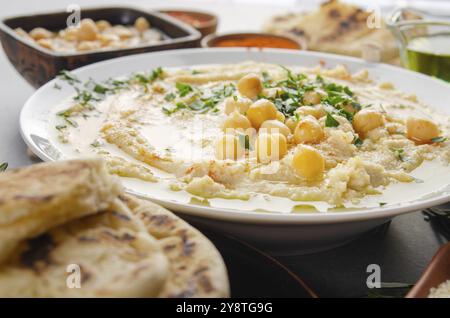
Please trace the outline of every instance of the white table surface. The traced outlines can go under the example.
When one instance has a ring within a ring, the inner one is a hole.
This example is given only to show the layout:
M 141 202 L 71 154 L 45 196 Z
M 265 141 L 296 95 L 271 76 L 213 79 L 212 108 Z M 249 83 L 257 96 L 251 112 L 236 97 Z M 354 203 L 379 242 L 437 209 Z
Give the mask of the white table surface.
M 367 276 L 366 267 L 370 264 L 380 264 L 382 281 L 411 283 L 415 282 L 442 242 L 431 229 L 428 223 L 424 222 L 420 211 L 396 218 L 385 234 L 372 234 L 361 238 L 343 247 L 312 255 L 280 258 L 284 263 L 303 278 L 320 296 L 327 297 L 339 296 L 346 297 L 356 297 L 365 295 L 367 288 L 365 284 Z M 223 0 L 183 1 L 127 1 L 127 5 L 131 4 L 145 8 L 165 8 L 169 7 L 186 8 L 197 8 L 214 12 L 220 16 L 219 32 L 242 30 L 259 30 L 264 20 L 276 13 L 314 8 L 319 1 L 297 1 L 293 0 L 275 1 L 262 0 L 230 1 Z M 1 50 L 0 55 L 0 162 L 8 162 L 11 167 L 17 167 L 33 163 L 26 154 L 26 147 L 20 136 L 18 119 L 20 110 L 27 98 L 33 93 L 34 89 L 25 82 L 15 70 Z M 0 13 L 2 17 L 39 12 L 64 10 L 68 4 L 76 2 L 82 6 L 109 5 L 125 5 L 124 1 L 85 1 L 16 0 L 8 2 L 7 6 L 3 5 Z M 378 1 L 382 4 L 391 3 L 393 1 Z M 370 1 L 358 1 L 366 3 Z

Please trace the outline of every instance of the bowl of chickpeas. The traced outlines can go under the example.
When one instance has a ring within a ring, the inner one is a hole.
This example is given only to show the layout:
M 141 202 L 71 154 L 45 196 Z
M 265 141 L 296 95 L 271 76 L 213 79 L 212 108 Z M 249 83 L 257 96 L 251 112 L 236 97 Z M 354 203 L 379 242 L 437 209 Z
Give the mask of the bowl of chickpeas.
M 70 13 L 64 12 L 47 13 L 38 15 L 14 17 L 3 19 L 0 24 L 0 37 L 3 48 L 9 60 L 20 74 L 34 87 L 39 87 L 56 76 L 63 70 L 70 70 L 96 62 L 117 57 L 140 53 L 164 50 L 197 47 L 202 35 L 192 27 L 170 16 L 160 13 L 143 11 L 138 9 L 126 7 L 108 7 L 102 8 L 81 9 L 81 20 L 73 26 L 68 24 Z

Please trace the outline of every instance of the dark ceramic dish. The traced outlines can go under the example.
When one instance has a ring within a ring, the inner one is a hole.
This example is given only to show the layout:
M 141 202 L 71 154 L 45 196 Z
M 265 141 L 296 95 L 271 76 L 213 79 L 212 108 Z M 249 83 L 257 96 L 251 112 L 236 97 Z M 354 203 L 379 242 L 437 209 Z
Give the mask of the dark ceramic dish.
M 66 19 L 70 13 L 60 12 L 26 16 L 15 17 L 3 19 L 0 24 L 0 35 L 2 46 L 7 56 L 18 72 L 34 87 L 39 87 L 54 77 L 63 69 L 71 70 L 91 63 L 126 55 L 164 50 L 197 47 L 201 37 L 200 33 L 192 27 L 164 14 L 144 11 L 127 7 L 107 7 L 101 8 L 82 9 L 81 18 L 90 18 L 95 21 L 103 19 L 115 24 L 130 25 L 134 23 L 135 19 L 141 16 L 145 17 L 153 27 L 163 32 L 164 38 L 160 43 L 138 46 L 131 48 L 84 52 L 80 53 L 56 53 L 24 39 L 15 33 L 14 29 L 20 27 L 28 32 L 36 27 L 42 27 L 54 31 L 66 28 Z
M 448 244 L 443 245 L 435 255 L 427 267 L 419 280 L 407 295 L 406 298 L 426 298 L 429 294 L 431 288 L 435 288 L 447 280 L 450 280 L 450 243 L 446 243 Z
M 202 35 L 202 37 L 215 33 L 217 29 L 218 25 L 218 19 L 216 15 L 209 13 L 201 11 L 197 11 L 176 9 L 166 9 L 158 11 L 167 14 L 185 23 L 189 24 L 199 31 Z M 184 20 L 183 20 L 183 16 L 189 19 L 195 20 L 198 22 L 194 23 Z

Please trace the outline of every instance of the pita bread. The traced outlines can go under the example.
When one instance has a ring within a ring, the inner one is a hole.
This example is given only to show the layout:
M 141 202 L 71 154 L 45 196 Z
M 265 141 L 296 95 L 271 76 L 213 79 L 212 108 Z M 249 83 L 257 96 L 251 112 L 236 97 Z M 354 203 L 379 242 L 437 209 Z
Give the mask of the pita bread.
M 169 261 L 170 268 L 167 280 L 159 295 L 161 297 L 180 297 L 184 298 L 199 297 L 229 297 L 229 287 L 226 269 L 222 257 L 215 247 L 203 234 L 169 211 L 156 204 L 129 196 L 122 195 L 121 199 L 125 201 L 133 214 L 139 217 L 150 234 L 156 238 Z
M 297 37 L 306 43 L 309 50 L 361 57 L 367 45 L 378 48 L 381 56 L 381 61 L 388 62 L 398 62 L 398 49 L 394 37 L 381 20 L 380 28 L 369 28 L 367 22 L 372 13 L 365 11 L 358 7 L 340 2 L 336 0 L 330 0 L 320 6 L 319 10 L 315 12 L 304 14 L 290 14 L 274 17 L 266 24 L 264 28 L 266 32 L 281 34 L 287 34 Z
M 13 257 L 7 262 L 0 266 L 0 297 L 156 297 L 164 285 L 168 271 L 168 262 L 156 240 L 139 226 L 135 224 L 138 218 L 128 215 L 119 209 L 114 209 L 91 216 L 85 217 L 54 228 L 39 236 L 21 243 L 16 249 Z M 79 273 L 78 286 L 75 273 L 78 269 Z
M 122 190 L 118 179 L 109 175 L 103 161 L 95 159 L 87 160 L 76 160 L 53 163 L 43 163 L 34 165 L 17 170 L 8 171 L 0 174 L 0 263 L 6 259 L 17 243 L 25 239 L 37 236 L 58 225 L 106 209 Z

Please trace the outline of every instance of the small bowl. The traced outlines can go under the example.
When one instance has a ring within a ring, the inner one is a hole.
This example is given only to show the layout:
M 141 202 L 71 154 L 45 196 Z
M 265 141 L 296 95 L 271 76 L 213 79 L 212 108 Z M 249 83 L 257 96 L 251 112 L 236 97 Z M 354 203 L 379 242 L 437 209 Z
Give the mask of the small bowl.
M 277 35 L 265 33 L 226 33 L 228 34 L 216 35 L 209 35 L 202 39 L 201 43 L 202 47 L 208 48 L 211 47 L 246 47 L 269 48 L 278 48 L 298 50 L 304 49 L 305 45 L 301 43 L 296 39 L 292 37 L 281 35 Z
M 431 288 L 436 288 L 442 283 L 450 279 L 450 242 L 441 247 L 435 255 L 417 283 L 409 292 L 405 298 L 424 298 L 428 297 Z
M 197 30 L 175 19 L 163 14 L 144 11 L 128 7 L 103 7 L 103 8 L 82 9 L 82 18 L 90 18 L 94 20 L 106 20 L 113 24 L 131 25 L 137 18 L 143 16 L 149 21 L 151 25 L 162 32 L 165 37 L 160 43 L 140 45 L 131 48 L 94 51 L 78 53 L 60 53 L 51 51 L 23 38 L 16 33 L 14 29 L 20 27 L 28 32 L 36 27 L 43 27 L 50 30 L 60 30 L 66 28 L 66 22 L 69 12 L 59 12 L 8 18 L 4 19 L 0 22 L 0 37 L 3 48 L 9 60 L 20 74 L 34 87 L 39 87 L 56 76 L 62 70 L 72 70 L 82 66 L 100 61 L 127 55 L 164 50 L 198 47 L 201 35 Z
M 166 14 L 193 27 L 201 33 L 203 37 L 216 32 L 218 25 L 218 17 L 211 13 L 200 11 L 196 11 L 176 9 L 166 9 L 162 10 L 159 10 L 159 12 Z

